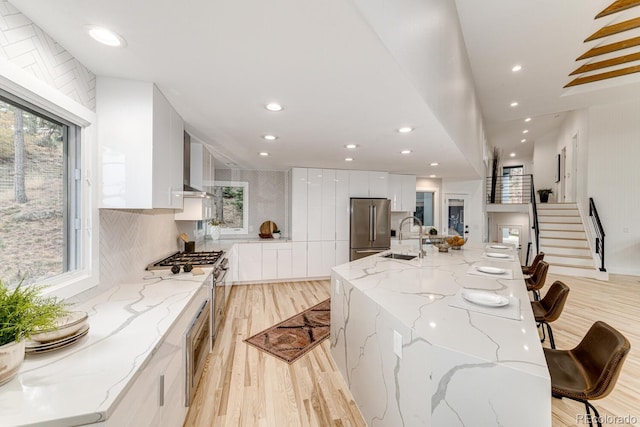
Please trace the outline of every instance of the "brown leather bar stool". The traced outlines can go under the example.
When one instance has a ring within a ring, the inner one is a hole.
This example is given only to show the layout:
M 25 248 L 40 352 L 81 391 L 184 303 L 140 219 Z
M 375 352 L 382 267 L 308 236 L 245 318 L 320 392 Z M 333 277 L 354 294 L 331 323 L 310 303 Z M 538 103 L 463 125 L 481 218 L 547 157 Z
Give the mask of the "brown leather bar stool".
M 550 342 L 552 350 L 556 348 L 552 330 L 550 323 L 558 319 L 561 314 L 570 290 L 567 285 L 560 281 L 555 281 L 551 286 L 544 297 L 539 301 L 532 301 L 531 306 L 535 317 L 535 321 L 539 323 L 542 328 L 543 336 L 541 342 L 544 342 L 546 338 L 545 329 L 545 324 L 547 328 Z
M 598 321 L 593 324 L 582 340 L 575 348 L 568 350 L 543 349 L 551 378 L 552 396 L 560 398 L 565 397 L 579 402 L 584 403 L 589 424 L 593 427 L 591 412 L 593 408 L 598 427 L 602 426 L 598 410 L 588 401 L 606 397 L 613 389 L 617 380 L 625 359 L 630 350 L 630 343 L 620 332 L 602 321 Z
M 522 268 L 522 273 L 525 275 L 532 275 L 534 272 L 539 262 L 543 260 L 545 255 L 544 252 L 539 252 L 534 258 L 532 262 L 529 266 L 521 266 Z
M 539 290 L 544 286 L 547 274 L 549 268 L 549 264 L 544 261 L 540 261 L 537 266 L 533 274 L 529 277 L 525 279 L 527 290 L 533 292 L 534 300 L 537 301 L 540 299 L 540 295 Z

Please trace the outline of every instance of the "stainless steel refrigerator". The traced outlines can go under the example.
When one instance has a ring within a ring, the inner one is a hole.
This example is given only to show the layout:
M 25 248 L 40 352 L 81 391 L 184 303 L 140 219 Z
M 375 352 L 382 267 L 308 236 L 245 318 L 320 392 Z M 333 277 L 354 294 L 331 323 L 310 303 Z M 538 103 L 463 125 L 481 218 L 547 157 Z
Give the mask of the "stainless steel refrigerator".
M 379 198 L 351 198 L 350 203 L 350 261 L 356 260 L 364 257 L 390 249 L 390 200 Z

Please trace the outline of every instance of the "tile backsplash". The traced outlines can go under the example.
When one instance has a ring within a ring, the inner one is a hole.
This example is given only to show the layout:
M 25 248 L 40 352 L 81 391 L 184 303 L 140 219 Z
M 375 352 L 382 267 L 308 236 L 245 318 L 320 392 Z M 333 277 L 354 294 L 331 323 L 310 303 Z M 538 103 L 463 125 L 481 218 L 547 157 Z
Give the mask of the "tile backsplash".
M 179 250 L 178 237 L 178 231 L 174 217 L 174 211 L 165 209 L 145 210 L 116 210 L 100 209 L 100 288 L 105 288 L 135 278 L 139 278 L 147 265 L 151 262 Z

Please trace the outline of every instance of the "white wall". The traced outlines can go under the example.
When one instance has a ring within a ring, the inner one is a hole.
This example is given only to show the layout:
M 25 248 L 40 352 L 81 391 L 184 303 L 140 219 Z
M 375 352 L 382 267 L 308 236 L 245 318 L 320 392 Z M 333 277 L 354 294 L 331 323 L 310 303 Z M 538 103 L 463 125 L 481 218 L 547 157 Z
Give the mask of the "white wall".
M 533 169 L 534 183 L 536 191 L 545 188 L 551 188 L 554 193 L 550 196 L 549 201 L 554 203 L 557 192 L 557 186 L 555 182 L 557 147 L 557 133 L 553 132 L 536 139 L 535 144 L 533 158 Z M 539 197 L 536 193 L 537 200 L 539 203 Z
M 409 78 L 480 178 L 484 175 L 483 150 L 485 141 L 483 119 L 478 100 L 454 1 L 430 0 L 407 0 L 399 2 L 381 1 L 355 0 L 356 5 Z
M 499 242 L 499 226 L 520 226 L 521 230 L 520 243 L 521 247 L 520 254 L 520 260 L 521 264 L 525 264 L 527 248 L 529 241 L 530 230 L 528 214 L 515 212 L 494 212 L 490 214 L 490 229 L 489 240 L 493 242 Z
M 469 203 L 465 205 L 465 225 L 469 225 L 469 242 L 483 242 L 485 233 L 486 216 L 484 210 L 484 195 L 483 180 L 460 181 L 447 179 L 442 179 L 442 198 L 440 199 L 442 215 L 442 222 L 439 230 L 441 233 L 446 226 L 446 216 L 444 198 L 449 194 L 465 195 Z
M 560 154 L 564 146 L 567 150 L 567 170 L 571 170 L 574 157 L 572 138 L 577 135 L 577 148 L 578 152 L 576 157 L 577 163 L 577 175 L 567 177 L 567 192 L 571 191 L 572 186 L 576 185 L 576 198 L 575 202 L 579 203 L 584 212 L 588 207 L 588 142 L 589 138 L 588 131 L 588 110 L 584 109 L 570 112 L 566 116 L 556 136 L 556 153 Z M 558 190 L 557 185 L 554 190 Z M 559 195 L 558 191 L 555 195 Z
M 589 108 L 588 167 L 587 185 L 589 197 L 593 197 L 602 220 L 606 235 L 606 268 L 611 273 L 640 275 L 640 194 L 638 187 L 640 180 L 640 170 L 638 163 L 640 156 L 640 100 L 616 104 Z

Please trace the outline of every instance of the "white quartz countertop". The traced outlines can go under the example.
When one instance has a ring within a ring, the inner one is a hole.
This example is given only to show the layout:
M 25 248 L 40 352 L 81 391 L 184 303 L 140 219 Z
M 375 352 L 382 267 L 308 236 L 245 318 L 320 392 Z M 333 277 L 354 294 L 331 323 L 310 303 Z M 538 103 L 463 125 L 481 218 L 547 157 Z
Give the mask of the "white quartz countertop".
M 531 374 L 548 377 L 547 367 L 532 313 L 518 258 L 515 251 L 487 249 L 489 243 L 475 244 L 467 243 L 462 250 L 451 250 L 447 253 L 439 253 L 435 247 L 426 247 L 427 254 L 423 259 L 417 258 L 409 261 L 382 257 L 385 253 L 368 257 L 335 267 L 335 272 L 414 332 L 414 337 L 420 337 L 433 344 L 489 361 L 512 360 L 513 369 L 523 370 Z M 450 306 L 459 296 L 459 292 L 464 289 L 492 293 L 512 298 L 520 304 L 520 320 L 515 320 Z M 512 270 L 514 279 L 467 274 L 474 266 L 489 266 Z M 503 252 L 515 255 L 512 261 L 487 259 L 484 252 Z M 417 251 L 412 245 L 409 250 Z
M 173 274 L 165 270 L 145 272 L 146 278 L 113 287 L 70 309 L 86 311 L 89 315 L 90 332 L 72 346 L 53 352 L 27 356 L 17 376 L 10 382 L 0 387 L 0 426 L 44 425 L 51 426 L 79 425 L 104 421 L 114 409 L 119 400 L 145 365 L 168 331 L 199 291 L 212 270 L 204 269 L 205 275 L 194 276 L 189 273 Z

